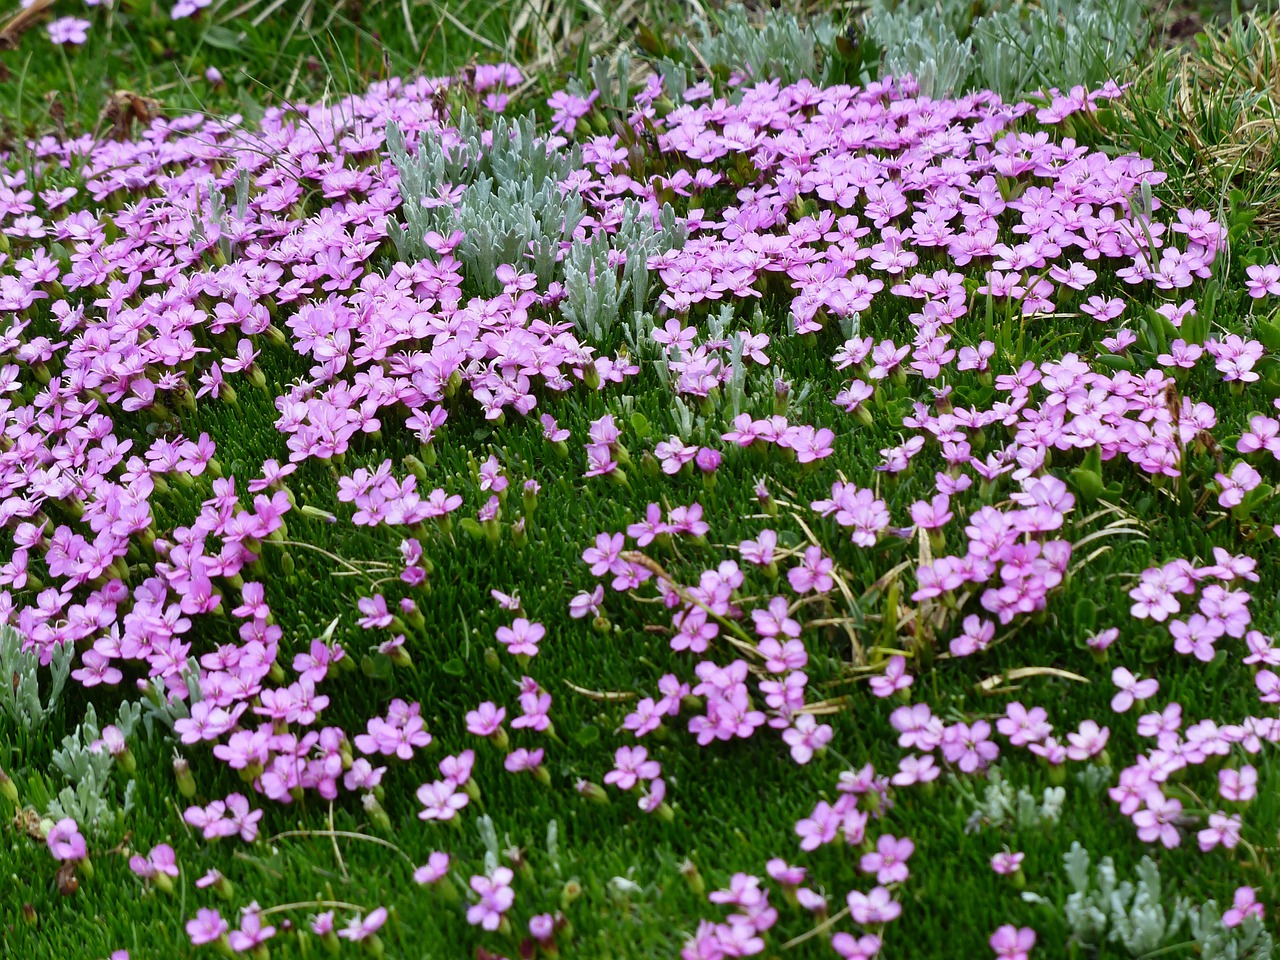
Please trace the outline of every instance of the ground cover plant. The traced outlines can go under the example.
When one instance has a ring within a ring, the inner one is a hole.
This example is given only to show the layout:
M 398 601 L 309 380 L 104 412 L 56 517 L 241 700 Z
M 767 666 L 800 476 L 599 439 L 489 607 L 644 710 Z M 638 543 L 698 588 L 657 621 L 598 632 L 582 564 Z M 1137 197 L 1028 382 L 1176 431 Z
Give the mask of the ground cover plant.
M 375 83 L 346 95 L 263 108 L 255 120 L 188 113 L 152 119 L 119 137 L 42 137 L 10 149 L 0 191 L 0 671 L 2 940 L 12 956 L 676 957 L 1271 956 L 1280 806 L 1275 799 L 1277 510 L 1280 270 L 1245 197 L 1188 203 L 1193 178 L 1126 149 L 1134 102 L 1114 80 L 1002 97 L 971 71 L 934 97 L 912 75 L 880 75 L 894 51 L 861 49 L 838 21 L 729 15 L 691 47 L 645 36 L 646 61 L 623 51 L 550 84 L 527 115 L 529 77 L 505 62 Z

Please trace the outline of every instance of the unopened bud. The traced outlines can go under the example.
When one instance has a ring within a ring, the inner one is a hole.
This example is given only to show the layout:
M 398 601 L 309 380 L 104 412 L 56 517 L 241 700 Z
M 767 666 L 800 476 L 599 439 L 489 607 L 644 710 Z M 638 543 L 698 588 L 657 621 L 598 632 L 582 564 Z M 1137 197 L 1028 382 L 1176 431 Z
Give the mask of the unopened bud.
M 19 802 L 19 796 L 15 785 L 12 780 L 3 769 L 0 769 L 0 794 L 6 798 L 13 804 L 17 806 Z
M 385 832 L 390 832 L 392 827 L 390 818 L 373 793 L 366 793 L 362 798 L 362 804 L 366 813 L 374 825 Z
M 173 764 L 173 769 L 180 794 L 186 799 L 193 799 L 196 793 L 196 784 L 190 771 L 188 762 L 183 757 L 175 757 Z
M 565 883 L 561 890 L 560 903 L 561 910 L 568 910 L 571 906 L 582 894 L 582 887 L 580 883 L 576 878 L 572 878 Z
M 575 786 L 576 791 L 581 797 L 589 802 L 600 804 L 608 804 L 611 800 L 603 787 L 596 783 L 584 780 L 578 780 Z
M 686 859 L 679 867 L 680 872 L 692 892 L 697 896 L 702 896 L 705 892 L 706 887 L 705 882 L 696 865 L 690 860 Z

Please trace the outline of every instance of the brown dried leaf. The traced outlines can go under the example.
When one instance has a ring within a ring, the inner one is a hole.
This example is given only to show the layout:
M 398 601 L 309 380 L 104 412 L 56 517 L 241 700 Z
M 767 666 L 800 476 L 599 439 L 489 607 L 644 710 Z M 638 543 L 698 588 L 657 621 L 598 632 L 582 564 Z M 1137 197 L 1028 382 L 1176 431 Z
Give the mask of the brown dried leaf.
M 16 49 L 21 35 L 37 23 L 48 11 L 53 4 L 54 0 L 35 0 L 32 4 L 26 8 L 21 10 L 0 27 L 0 50 Z

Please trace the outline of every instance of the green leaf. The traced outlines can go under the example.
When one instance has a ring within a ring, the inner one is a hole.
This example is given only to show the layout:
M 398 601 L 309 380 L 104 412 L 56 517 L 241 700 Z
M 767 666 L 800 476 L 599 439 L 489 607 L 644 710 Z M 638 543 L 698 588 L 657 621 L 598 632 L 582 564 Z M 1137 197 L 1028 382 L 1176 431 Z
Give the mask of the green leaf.
M 203 42 L 208 45 L 217 49 L 239 52 L 243 49 L 245 38 L 243 32 L 236 32 L 226 27 L 220 26 L 210 26 L 203 32 Z
M 361 661 L 361 670 L 363 674 L 371 679 L 384 680 L 390 678 L 393 672 L 393 665 L 391 659 L 382 654 L 366 654 Z
M 575 741 L 581 746 L 588 746 L 599 740 L 600 736 L 600 730 L 595 724 L 586 724 L 577 730 L 574 737 Z
M 441 668 L 444 673 L 450 676 L 457 677 L 463 677 L 466 673 L 466 669 L 464 661 L 460 658 L 455 657 L 448 660 L 443 663 Z

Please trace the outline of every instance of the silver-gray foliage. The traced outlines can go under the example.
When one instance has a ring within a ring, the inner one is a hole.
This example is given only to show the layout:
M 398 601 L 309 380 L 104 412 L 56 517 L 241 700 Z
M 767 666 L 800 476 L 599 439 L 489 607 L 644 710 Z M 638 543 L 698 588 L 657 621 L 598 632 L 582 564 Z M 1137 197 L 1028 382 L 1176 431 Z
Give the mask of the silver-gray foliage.
M 779 80 L 788 85 L 804 78 L 818 83 L 825 79 L 823 51 L 833 48 L 840 29 L 830 15 L 822 14 L 802 22 L 790 11 L 769 9 L 759 22 L 753 22 L 743 6 L 736 4 L 717 14 L 715 23 L 699 17 L 693 24 L 700 37 L 692 42 L 705 63 L 712 68 L 720 67 L 753 80 Z
M 1269 960 L 1274 954 L 1274 941 L 1261 922 L 1252 916 L 1231 929 L 1224 924 L 1214 900 L 1194 907 L 1186 897 L 1176 897 L 1166 906 L 1158 865 L 1145 856 L 1135 868 L 1135 881 L 1119 881 L 1113 860 L 1104 856 L 1091 871 L 1092 861 L 1087 849 L 1076 841 L 1062 860 L 1072 891 L 1060 909 L 1071 931 L 1071 942 L 1093 951 L 1108 943 L 1120 946 L 1133 958 L 1142 958 L 1180 942 L 1182 927 L 1188 924 L 1194 945 L 1192 953 L 1206 960 Z M 1057 906 L 1034 892 L 1023 893 L 1024 901 Z
M 46 695 L 42 700 L 39 684 L 40 663 L 37 653 L 22 650 L 23 643 L 21 633 L 7 625 L 0 625 L 0 676 L 5 679 L 0 685 L 0 706 L 13 722 L 28 732 L 42 726 L 53 713 L 70 673 L 75 651 L 73 644 L 60 644 L 54 647 L 50 663 L 49 686 Z
M 45 815 L 54 820 L 70 817 L 85 831 L 94 834 L 101 834 L 121 828 L 133 807 L 135 782 L 131 779 L 127 782 L 121 802 L 115 800 L 115 785 L 111 776 L 115 763 L 108 750 L 94 744 L 102 735 L 95 708 L 89 702 L 81 722 L 72 733 L 63 738 L 61 746 L 53 752 L 53 763 L 66 782 L 48 804 Z M 142 713 L 140 704 L 126 702 L 121 706 L 115 724 L 127 740 L 134 732 Z
M 467 271 L 468 280 L 489 296 L 498 293 L 497 267 L 504 264 L 530 268 L 544 286 L 562 278 L 566 295 L 560 309 L 581 335 L 598 342 L 608 338 L 619 319 L 628 321 L 627 336 L 638 344 L 647 341 L 653 318 L 646 312 L 651 288 L 647 259 L 660 252 L 683 246 L 686 233 L 671 205 L 664 205 L 656 220 L 636 201 L 625 203 L 620 224 L 611 234 L 600 230 L 588 239 L 580 231 L 586 212 L 579 192 L 563 187 L 573 172 L 583 168 L 580 147 L 554 148 L 536 132 L 532 115 L 511 121 L 498 117 L 491 131 L 482 131 L 474 118 L 464 112 L 458 120 L 458 142 L 449 146 L 434 138 L 422 138 L 413 154 L 395 124 L 388 126 L 388 148 L 399 173 L 404 227 L 391 233 L 402 258 L 415 262 L 432 255 L 425 238 L 429 232 L 447 235 L 456 230 L 464 235 L 454 252 Z M 620 57 L 615 68 L 597 60 L 598 81 L 618 86 L 609 96 L 623 99 L 628 70 L 627 57 Z M 458 203 L 436 201 L 444 188 L 462 190 Z
M 978 797 L 972 788 L 957 778 L 953 778 L 961 796 L 973 808 L 966 821 L 965 833 L 973 833 L 985 828 L 1000 828 L 1011 824 L 1021 831 L 1056 824 L 1060 818 L 1066 791 L 1061 787 L 1046 788 L 1039 799 L 1024 787 L 1015 787 L 1005 779 L 998 766 L 990 771 L 982 797 Z
M 1275 954 L 1274 940 L 1262 921 L 1250 914 L 1239 925 L 1230 928 L 1226 927 L 1214 901 L 1208 901 L 1200 907 L 1191 909 L 1188 914 L 1191 934 L 1196 943 L 1195 952 L 1201 960 L 1270 960 Z
M 909 74 L 918 82 L 920 95 L 937 98 L 945 97 L 964 87 L 974 70 L 973 45 L 968 38 L 961 40 L 959 36 L 966 25 L 962 19 L 965 8 L 955 2 L 894 4 L 885 0 L 875 0 L 863 20 L 863 30 L 881 51 L 881 74 L 898 77 Z
M 1009 96 L 1056 86 L 1063 90 L 1078 84 L 1096 86 L 1119 75 L 1132 61 L 1146 34 L 1144 5 L 1138 0 L 1041 0 L 1040 4 L 1008 6 L 975 20 L 971 34 L 976 49 L 979 83 Z
M 913 75 L 923 95 L 938 97 L 980 88 L 993 90 L 1008 99 L 1055 87 L 1064 90 L 1076 85 L 1097 86 L 1120 75 L 1131 63 L 1147 34 L 1143 5 L 1137 0 L 1042 0 L 1034 5 L 995 0 L 984 9 L 964 0 L 873 0 L 862 21 L 863 32 L 879 49 L 882 76 Z
M 572 239 L 585 214 L 579 193 L 561 188 L 562 182 L 582 164 L 579 148 L 555 150 L 536 132 L 532 115 L 510 121 L 499 116 L 490 131 L 482 131 L 473 117 L 464 111 L 457 122 L 458 143 L 447 147 L 439 138 L 423 137 L 412 156 L 397 125 L 388 124 L 388 148 L 399 173 L 405 229 L 391 232 L 401 258 L 416 262 L 430 256 L 425 234 L 432 231 L 445 235 L 460 229 L 465 236 L 454 253 L 466 268 L 468 278 L 491 296 L 501 289 L 494 273 L 499 264 L 530 265 L 539 278 L 550 279 L 562 244 Z M 435 203 L 444 187 L 463 188 L 460 203 Z

